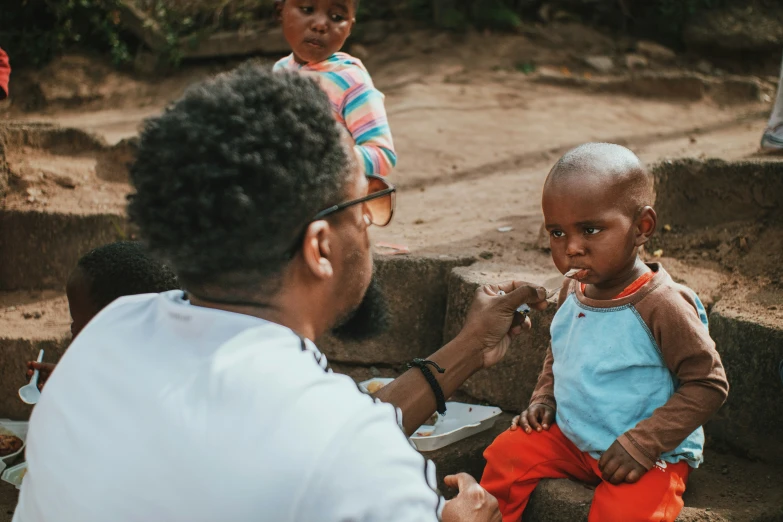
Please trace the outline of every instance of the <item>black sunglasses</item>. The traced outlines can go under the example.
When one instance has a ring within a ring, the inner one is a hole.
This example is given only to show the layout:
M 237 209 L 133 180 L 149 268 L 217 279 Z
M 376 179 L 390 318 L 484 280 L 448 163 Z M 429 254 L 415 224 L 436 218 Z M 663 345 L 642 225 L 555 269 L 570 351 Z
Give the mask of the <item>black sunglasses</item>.
M 300 247 L 309 224 L 315 221 L 323 219 L 333 214 L 359 204 L 366 204 L 370 220 L 370 224 L 381 227 L 387 226 L 391 221 L 394 213 L 396 201 L 396 187 L 383 178 L 373 175 L 367 175 L 369 195 L 332 206 L 319 212 L 305 224 L 305 228 L 298 237 L 297 241 L 287 253 L 288 259 L 293 258 Z

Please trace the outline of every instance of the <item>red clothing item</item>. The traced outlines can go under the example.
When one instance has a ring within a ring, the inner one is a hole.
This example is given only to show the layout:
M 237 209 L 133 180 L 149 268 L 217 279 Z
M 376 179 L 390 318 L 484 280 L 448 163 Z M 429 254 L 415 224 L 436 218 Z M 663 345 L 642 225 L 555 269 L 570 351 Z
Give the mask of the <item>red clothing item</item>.
M 0 99 L 5 99 L 9 93 L 9 80 L 11 72 L 11 69 L 8 56 L 2 48 L 0 48 Z
M 621 299 L 629 296 L 633 294 L 640 289 L 651 280 L 652 280 L 655 274 L 652 270 L 644 274 L 638 278 L 634 282 L 629 285 L 619 294 L 612 299 Z M 583 295 L 586 288 L 586 284 L 580 282 Z
M 602 480 L 598 462 L 587 453 L 580 452 L 578 448 L 562 434 L 558 426 L 554 423 L 548 431 L 527 433 L 522 429 L 508 430 L 497 437 L 484 454 L 487 463 L 480 485 L 497 498 L 504 522 L 519 522 L 530 496 L 540 480 L 544 478 L 568 478 L 591 484 L 597 485 L 588 518 L 588 522 L 674 522 L 684 505 L 682 498 L 691 468 L 684 460 L 676 464 L 659 462 L 636 483 L 615 485 Z

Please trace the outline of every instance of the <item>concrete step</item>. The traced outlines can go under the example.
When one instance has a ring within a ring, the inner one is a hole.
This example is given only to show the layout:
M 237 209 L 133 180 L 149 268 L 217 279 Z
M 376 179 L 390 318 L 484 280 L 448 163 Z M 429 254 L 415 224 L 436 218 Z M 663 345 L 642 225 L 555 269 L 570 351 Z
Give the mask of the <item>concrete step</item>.
M 766 522 L 783 521 L 783 489 L 782 484 L 783 467 L 751 461 L 707 448 L 703 465 L 691 474 L 684 499 L 686 506 L 677 521 L 682 522 Z M 586 521 L 593 495 L 593 487 L 568 480 L 544 480 L 537 487 L 523 518 L 524 522 L 575 522 Z M 434 452 L 422 453 L 425 457 L 434 461 L 437 467 L 438 483 L 445 498 L 452 498 L 457 492 L 444 487 L 442 480 L 447 475 L 465 471 L 480 481 L 485 463 L 483 452 L 495 437 L 507 429 L 513 416 L 507 413 L 500 416 L 492 429 Z
M 782 302 L 783 292 L 756 291 L 742 292 L 741 296 L 726 296 L 716 304 L 710 315 L 710 331 L 723 360 L 731 388 L 727 402 L 717 415 L 706 427 L 707 434 L 714 440 L 726 444 L 733 452 L 753 458 L 783 465 L 783 416 L 780 409 L 783 404 L 783 384 L 779 370 L 783 355 L 783 305 L 774 305 L 774 311 L 764 304 L 770 298 Z M 783 490 L 783 477 L 779 483 Z
M 80 257 L 92 248 L 127 237 L 125 217 L 117 214 L 85 214 L 52 212 L 18 209 L 0 210 L 0 248 L 3 258 L 0 268 L 0 290 L 43 289 L 63 289 L 71 272 Z
M 70 340 L 70 316 L 66 297 L 64 293 L 48 290 L 37 291 L 0 292 L 0 418 L 7 418 L 23 420 L 29 417 L 33 408 L 22 403 L 18 396 L 18 389 L 27 383 L 26 370 L 26 361 L 35 360 L 40 349 L 45 349 L 44 362 L 55 362 L 59 360 Z
M 373 339 L 361 342 L 342 342 L 328 336 L 318 340 L 318 345 L 327 355 L 330 361 L 355 365 L 400 365 L 419 357 L 426 357 L 442 346 L 442 327 L 445 317 L 449 274 L 453 268 L 471 264 L 475 259 L 446 256 L 392 256 L 376 255 L 375 260 L 377 277 L 388 301 L 392 313 L 389 331 Z
M 685 507 L 676 521 L 681 522 L 764 522 L 783 521 L 783 489 L 781 485 L 782 468 L 748 461 L 729 455 L 718 453 L 708 449 L 705 453 L 705 463 L 691 474 L 684 497 Z M 586 521 L 593 495 L 593 488 L 568 480 L 547 480 L 541 482 L 533 495 L 522 519 L 526 522 L 577 522 Z
M 550 341 L 549 328 L 556 309 L 555 304 L 551 304 L 545 312 L 534 312 L 531 316 L 533 328 L 529 335 L 523 334 L 514 340 L 504 360 L 492 368 L 478 373 L 465 383 L 461 390 L 476 398 L 509 411 L 521 411 L 526 407 L 535 386 Z M 472 266 L 456 268 L 451 273 L 449 280 L 448 302 L 443 333 L 443 341 L 448 342 L 458 334 L 463 325 L 476 290 L 482 284 L 514 280 L 520 280 L 541 283 L 559 274 L 543 267 L 537 271 L 524 272 L 517 267 L 491 263 L 479 263 Z

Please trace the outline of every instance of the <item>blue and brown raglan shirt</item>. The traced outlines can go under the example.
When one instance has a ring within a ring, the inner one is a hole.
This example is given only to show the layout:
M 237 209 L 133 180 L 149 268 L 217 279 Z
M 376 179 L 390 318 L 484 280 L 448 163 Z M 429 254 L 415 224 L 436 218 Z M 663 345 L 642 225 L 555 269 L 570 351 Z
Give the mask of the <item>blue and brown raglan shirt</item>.
M 567 280 L 560 294 L 559 307 L 551 326 L 551 345 L 530 404 L 543 403 L 556 409 L 556 421 L 562 432 L 582 451 L 597 459 L 617 440 L 635 460 L 650 470 L 659 459 L 673 464 L 684 459 L 694 468 L 703 461 L 704 434 L 702 427 L 726 400 L 728 384 L 722 362 L 708 331 L 707 315 L 701 301 L 691 289 L 676 283 L 659 264 L 649 264 L 655 275 L 648 283 L 630 296 L 612 300 L 594 300 L 586 297 L 577 281 Z

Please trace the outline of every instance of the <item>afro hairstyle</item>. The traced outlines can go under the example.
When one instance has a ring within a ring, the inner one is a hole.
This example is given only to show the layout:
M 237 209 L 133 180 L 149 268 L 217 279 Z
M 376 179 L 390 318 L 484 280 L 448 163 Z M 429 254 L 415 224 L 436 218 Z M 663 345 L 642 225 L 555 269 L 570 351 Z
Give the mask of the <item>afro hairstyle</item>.
M 141 243 L 132 241 L 120 241 L 95 248 L 83 256 L 78 262 L 77 267 L 86 278 L 89 286 L 89 295 L 97 309 L 101 309 L 120 297 L 124 296 L 151 293 L 158 293 L 178 289 L 180 285 L 175 274 L 164 264 L 149 256 Z
M 220 283 L 223 289 L 246 289 L 249 282 L 270 282 L 284 268 L 311 218 L 323 209 L 338 203 L 347 192 L 351 162 L 343 131 L 334 118 L 328 98 L 313 80 L 288 72 L 275 73 L 250 63 L 189 88 L 186 93 L 160 116 L 146 121 L 140 140 L 137 158 L 129 173 L 136 192 L 129 197 L 129 216 L 138 226 L 150 251 L 170 263 L 186 287 Z

